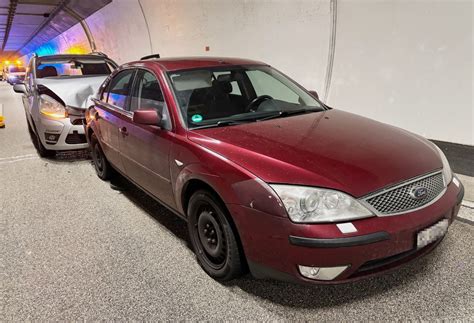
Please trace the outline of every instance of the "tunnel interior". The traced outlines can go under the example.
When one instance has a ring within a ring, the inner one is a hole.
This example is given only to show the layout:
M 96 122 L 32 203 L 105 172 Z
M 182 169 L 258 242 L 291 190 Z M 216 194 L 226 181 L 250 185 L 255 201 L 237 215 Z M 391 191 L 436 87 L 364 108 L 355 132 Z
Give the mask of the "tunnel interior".
M 473 1 L 233 0 L 0 0 L 0 304 L 0 321 L 185 321 L 337 321 L 473 320 L 472 288 L 474 203 L 473 14 Z M 258 76 L 279 75 L 260 87 Z M 256 102 L 269 110 L 258 111 Z

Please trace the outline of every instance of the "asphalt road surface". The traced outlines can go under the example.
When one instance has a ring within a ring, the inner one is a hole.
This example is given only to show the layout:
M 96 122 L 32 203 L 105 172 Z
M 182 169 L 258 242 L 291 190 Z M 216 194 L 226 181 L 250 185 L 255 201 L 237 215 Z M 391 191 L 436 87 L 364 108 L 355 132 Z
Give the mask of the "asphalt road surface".
M 0 87 L 0 101 L 4 106 L 6 129 L 0 129 L 0 208 L 1 321 L 46 320 L 109 320 L 116 319 L 151 320 L 167 319 L 214 320 L 318 320 L 325 321 L 433 319 L 474 319 L 473 258 L 473 226 L 470 222 L 455 221 L 445 239 L 433 253 L 389 274 L 349 284 L 332 286 L 302 286 L 272 281 L 260 281 L 248 276 L 224 285 L 214 281 L 201 270 L 189 248 L 185 223 L 131 185 L 124 191 L 112 190 L 109 184 L 97 179 L 86 153 L 68 153 L 51 160 L 39 158 L 28 134 L 20 96 L 13 94 L 12 88 L 2 83 Z M 472 213 L 474 209 L 462 208 L 462 214 Z

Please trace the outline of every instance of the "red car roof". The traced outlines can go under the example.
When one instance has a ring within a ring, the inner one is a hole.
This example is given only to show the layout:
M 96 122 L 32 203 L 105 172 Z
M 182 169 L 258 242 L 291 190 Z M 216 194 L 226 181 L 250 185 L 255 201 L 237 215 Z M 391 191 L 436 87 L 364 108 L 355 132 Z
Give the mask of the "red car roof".
M 141 61 L 137 61 L 129 64 L 131 65 L 142 64 L 159 64 L 163 70 L 170 71 L 198 68 L 207 67 L 223 66 L 242 65 L 269 65 L 258 61 L 238 58 L 218 57 L 177 57 L 175 58 L 167 58 L 153 59 Z

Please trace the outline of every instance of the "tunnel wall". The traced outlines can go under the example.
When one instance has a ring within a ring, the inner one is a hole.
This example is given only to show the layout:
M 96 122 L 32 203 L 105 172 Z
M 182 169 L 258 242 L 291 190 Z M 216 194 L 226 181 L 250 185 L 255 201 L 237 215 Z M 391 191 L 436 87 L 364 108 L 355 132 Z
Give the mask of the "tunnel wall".
M 323 90 L 328 53 L 330 8 L 329 1 L 323 0 L 311 1 L 205 1 L 141 0 L 151 32 L 154 50 L 165 56 L 201 55 L 241 57 L 264 61 L 280 69 L 309 88 Z M 204 51 L 206 46 L 210 48 L 209 52 Z
M 160 53 L 163 57 L 178 56 L 225 56 L 244 57 L 264 61 L 277 67 L 296 79 L 305 86 L 312 89 L 323 89 L 327 63 L 329 34 L 329 2 L 325 0 L 314 1 L 308 8 L 308 1 L 279 1 L 275 6 L 275 2 L 261 1 L 193 1 L 113 0 L 113 2 L 86 19 L 96 42 L 97 49 L 107 54 L 119 63 L 123 63 L 138 59 L 153 52 Z M 52 40 L 48 45 L 60 52 L 70 52 L 71 42 L 65 42 L 64 39 L 74 39 L 74 43 L 81 44 L 75 48 L 84 53 L 91 51 L 85 35 L 79 24 Z M 285 23 L 292 20 L 291 28 Z M 288 55 L 289 51 L 298 54 Z
M 472 1 L 364 1 L 338 0 L 336 43 L 333 74 L 328 104 L 407 129 L 431 139 L 474 145 L 474 120 L 472 96 L 473 92 L 473 28 L 472 23 L 473 11 Z
M 150 53 L 150 44 L 148 36 L 148 31 L 143 13 L 137 0 L 113 0 L 113 2 L 98 11 L 88 18 L 86 20 L 96 43 L 97 50 L 105 53 L 115 60 L 119 64 L 138 59 L 143 56 Z M 85 33 L 81 25 L 77 24 L 62 34 L 36 50 L 39 55 L 47 55 L 57 53 L 88 53 L 92 51 Z M 34 53 L 27 53 L 25 60 L 30 57 Z
M 236 56 L 265 61 L 283 71 L 309 89 L 315 89 L 321 94 L 328 92 L 326 101 L 329 105 L 401 127 L 432 139 L 474 145 L 474 118 L 472 100 L 473 85 L 472 42 L 472 26 L 473 6 L 471 1 L 438 2 L 386 1 L 367 1 L 337 0 L 331 3 L 338 6 L 332 13 L 330 0 L 310 1 L 293 1 L 279 0 L 271 1 L 157 0 L 113 0 L 113 2 L 100 10 L 86 20 L 94 36 L 98 50 L 106 53 L 120 64 L 154 52 L 160 53 L 163 57 L 178 56 Z M 87 52 L 91 50 L 79 24 L 52 41 L 47 45 L 59 52 Z M 328 55 L 331 48 L 331 22 L 337 17 L 332 76 L 328 82 Z

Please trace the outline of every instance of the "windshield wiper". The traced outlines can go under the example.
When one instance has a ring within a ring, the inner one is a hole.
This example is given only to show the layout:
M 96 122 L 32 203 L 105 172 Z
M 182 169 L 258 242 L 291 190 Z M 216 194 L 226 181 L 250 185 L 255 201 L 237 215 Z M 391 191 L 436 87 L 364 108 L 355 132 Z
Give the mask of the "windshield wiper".
M 255 120 L 258 121 L 263 121 L 273 119 L 290 116 L 293 115 L 302 114 L 312 112 L 317 112 L 322 110 L 314 109 L 308 109 L 304 108 L 306 109 L 290 110 L 279 111 L 278 113 L 259 119 Z
M 269 115 L 267 114 L 262 118 L 256 118 L 256 116 L 252 116 L 248 119 L 228 120 L 222 120 L 215 123 L 207 124 L 194 127 L 189 130 L 195 130 L 209 128 L 225 126 L 229 126 L 238 125 L 246 123 L 263 121 L 277 118 L 313 112 L 317 112 L 324 111 L 321 109 L 311 109 L 303 108 L 305 109 L 292 110 L 288 110 L 280 111 L 277 113 Z
M 191 130 L 203 129 L 208 128 L 218 127 L 227 126 L 238 125 L 251 122 L 253 120 L 222 120 L 215 123 L 198 126 L 190 129 Z

